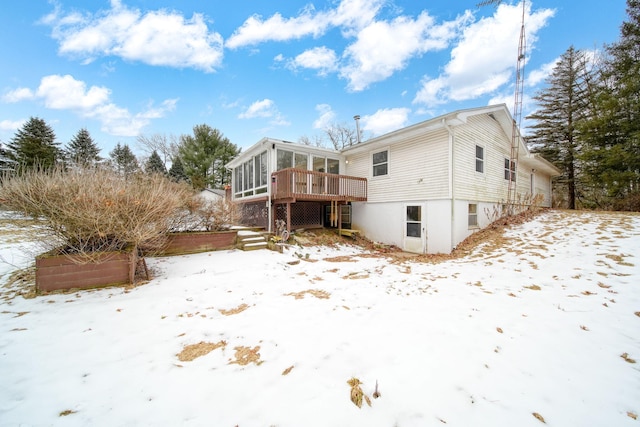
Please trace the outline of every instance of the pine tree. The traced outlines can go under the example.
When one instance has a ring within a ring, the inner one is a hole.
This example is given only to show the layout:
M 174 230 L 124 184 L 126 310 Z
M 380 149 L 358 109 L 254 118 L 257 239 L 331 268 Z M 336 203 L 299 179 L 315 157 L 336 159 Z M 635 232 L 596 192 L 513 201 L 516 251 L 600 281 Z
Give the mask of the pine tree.
M 110 156 L 117 172 L 127 177 L 136 172 L 139 168 L 137 160 L 135 156 L 127 144 L 122 145 L 118 142 L 116 146 L 110 153 Z
M 566 204 L 569 209 L 576 209 L 576 199 L 580 192 L 579 178 L 580 172 L 580 165 L 578 157 L 582 142 L 579 135 L 578 126 L 579 122 L 584 119 L 588 110 L 590 89 L 592 82 L 585 54 L 571 46 L 562 56 L 547 79 L 547 87 L 538 92 L 533 98 L 537 101 L 539 107 L 537 111 L 526 118 L 536 121 L 532 128 L 532 134 L 526 139 L 532 151 L 540 153 L 562 170 L 562 174 L 556 181 L 556 185 L 561 187 L 562 191 L 566 193 Z
M 151 155 L 147 161 L 145 165 L 145 172 L 149 174 L 153 174 L 155 173 L 165 175 L 167 174 L 166 168 L 163 161 L 155 150 L 154 150 Z
M 0 141 L 0 173 L 7 171 L 11 171 L 15 170 L 16 162 L 10 158 L 10 154 L 8 149 L 6 149 L 4 144 Z
M 233 144 L 217 129 L 212 128 L 205 124 L 193 127 L 194 136 L 182 135 L 180 139 L 179 155 L 186 174 L 195 188 L 221 188 L 230 182 L 229 171 L 225 169 L 225 164 L 239 153 L 238 148 Z
M 43 119 L 35 117 L 31 117 L 16 133 L 8 145 L 9 152 L 9 156 L 25 169 L 41 168 L 46 169 L 54 166 L 61 157 L 61 153 L 58 147 L 59 143 L 55 142 L 56 137 L 53 130 Z
M 177 182 L 184 181 L 188 181 L 189 179 L 184 170 L 182 162 L 179 157 L 176 156 L 173 161 L 171 167 L 168 172 L 171 179 Z
M 583 129 L 588 142 L 582 158 L 587 166 L 586 171 L 591 181 L 600 185 L 606 198 L 604 208 L 640 210 L 640 78 L 640 0 L 627 0 L 628 20 L 622 24 L 620 40 L 606 48 L 607 56 L 602 67 L 601 84 L 596 100 L 594 113 Z
M 93 140 L 90 134 L 86 128 L 82 128 L 78 132 L 71 140 L 65 149 L 66 157 L 71 164 L 82 167 L 92 166 L 101 160 L 100 155 L 99 157 L 100 150 Z

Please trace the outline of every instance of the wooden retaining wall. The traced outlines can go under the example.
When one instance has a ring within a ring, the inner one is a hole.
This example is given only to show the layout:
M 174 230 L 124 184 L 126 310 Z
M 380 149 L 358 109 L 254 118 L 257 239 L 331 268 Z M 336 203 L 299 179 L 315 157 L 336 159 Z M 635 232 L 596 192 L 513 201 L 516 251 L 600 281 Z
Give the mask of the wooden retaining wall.
M 166 246 L 156 255 L 175 255 L 196 253 L 224 249 L 229 249 L 234 247 L 236 243 L 237 231 L 222 231 L 220 232 L 197 232 L 173 233 L 168 236 Z
M 133 282 L 137 260 L 136 254 L 129 252 L 107 252 L 100 254 L 94 254 L 95 261 L 89 262 L 80 262 L 77 257 L 66 255 L 54 255 L 46 254 L 36 258 L 36 290 L 47 292 L 57 290 L 79 288 L 79 289 L 128 284 Z

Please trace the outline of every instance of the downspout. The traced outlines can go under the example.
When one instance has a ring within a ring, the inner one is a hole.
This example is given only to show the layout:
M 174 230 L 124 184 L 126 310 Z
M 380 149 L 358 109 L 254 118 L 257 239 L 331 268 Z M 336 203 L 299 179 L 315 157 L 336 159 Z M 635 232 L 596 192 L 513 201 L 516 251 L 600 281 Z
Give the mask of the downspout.
M 455 193 L 454 186 L 455 182 L 454 163 L 454 149 L 453 145 L 454 141 L 454 135 L 452 130 L 443 117 L 442 121 L 443 127 L 447 130 L 449 138 L 448 146 L 449 150 L 449 197 L 451 201 L 451 208 L 450 206 L 451 214 L 450 240 L 451 250 L 452 250 L 454 245 L 455 229 Z
M 267 205 L 268 215 L 268 223 L 267 232 L 272 234 L 272 227 L 273 219 L 272 210 L 273 212 L 272 203 L 272 195 L 273 185 L 272 178 L 273 180 L 272 173 L 273 173 L 272 158 L 276 156 L 271 155 L 274 145 L 272 145 L 272 150 L 267 150 L 268 156 L 267 162 L 268 164 L 268 202 L 267 200 L 268 206 Z

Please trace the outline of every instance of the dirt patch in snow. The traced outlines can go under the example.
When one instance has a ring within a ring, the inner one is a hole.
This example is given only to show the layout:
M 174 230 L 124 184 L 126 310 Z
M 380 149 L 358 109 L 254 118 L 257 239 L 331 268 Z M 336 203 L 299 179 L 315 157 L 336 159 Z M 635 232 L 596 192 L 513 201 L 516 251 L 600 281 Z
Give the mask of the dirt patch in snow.
M 205 355 L 219 348 L 223 348 L 228 344 L 224 341 L 220 341 L 216 343 L 206 342 L 202 341 L 198 343 L 185 346 L 181 352 L 177 354 L 178 359 L 183 362 L 188 361 L 192 361 L 197 358 Z

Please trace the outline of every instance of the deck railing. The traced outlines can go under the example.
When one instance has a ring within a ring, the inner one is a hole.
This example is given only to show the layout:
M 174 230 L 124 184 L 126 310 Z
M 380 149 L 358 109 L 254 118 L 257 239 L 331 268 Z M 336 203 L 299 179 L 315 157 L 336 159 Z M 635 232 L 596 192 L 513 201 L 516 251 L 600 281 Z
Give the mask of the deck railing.
M 367 178 L 325 173 L 293 168 L 288 168 L 272 173 L 272 196 L 275 200 L 280 199 L 313 200 L 367 201 Z

